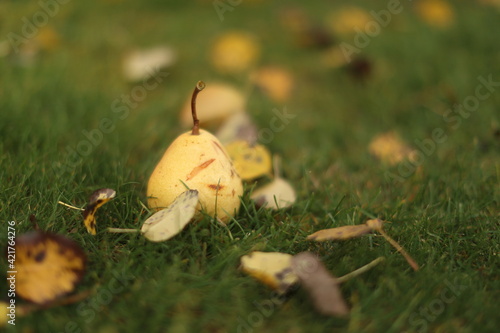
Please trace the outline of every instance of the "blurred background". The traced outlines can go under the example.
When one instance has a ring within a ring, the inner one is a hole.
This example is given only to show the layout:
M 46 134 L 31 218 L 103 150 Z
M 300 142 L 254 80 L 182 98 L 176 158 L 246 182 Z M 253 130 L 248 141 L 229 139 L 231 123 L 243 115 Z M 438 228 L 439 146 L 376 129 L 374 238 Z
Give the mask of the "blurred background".
M 353 161 L 367 153 L 366 145 L 378 133 L 396 130 L 409 141 L 429 136 L 434 128 L 443 127 L 447 133 L 454 134 L 457 120 L 444 121 L 447 111 L 475 91 L 479 76 L 498 78 L 500 51 L 497 33 L 499 25 L 499 3 L 494 0 L 460 1 L 433 0 L 411 1 L 326 1 L 307 4 L 291 1 L 280 3 L 265 1 L 140 1 L 112 0 L 87 2 L 47 0 L 43 1 L 1 1 L 0 87 L 1 127 L 3 147 L 18 153 L 29 151 L 23 143 L 56 145 L 49 158 L 57 165 L 63 164 L 71 153 L 66 144 L 75 146 L 84 138 L 81 131 L 97 128 L 103 116 L 112 119 L 115 125 L 96 150 L 105 155 L 119 148 L 121 153 L 108 155 L 144 174 L 151 165 L 140 162 L 150 158 L 155 161 L 163 149 L 185 127 L 179 126 L 178 115 L 198 80 L 230 83 L 246 97 L 247 111 L 261 128 L 268 126 L 274 108 L 299 116 L 269 143 L 272 148 L 300 164 L 298 157 L 305 158 L 319 169 L 328 167 L 331 160 L 341 158 Z M 474 139 L 487 145 L 498 126 L 494 100 L 499 101 L 498 94 L 480 104 L 480 110 L 459 124 L 459 132 L 453 144 L 470 144 Z M 152 79 L 146 68 L 162 70 L 161 82 Z M 134 88 L 144 81 L 160 83 L 150 89 Z M 133 91 L 137 94 L 135 102 L 125 102 Z M 128 112 L 116 110 L 125 103 L 130 106 Z M 85 164 L 92 161 L 84 155 Z

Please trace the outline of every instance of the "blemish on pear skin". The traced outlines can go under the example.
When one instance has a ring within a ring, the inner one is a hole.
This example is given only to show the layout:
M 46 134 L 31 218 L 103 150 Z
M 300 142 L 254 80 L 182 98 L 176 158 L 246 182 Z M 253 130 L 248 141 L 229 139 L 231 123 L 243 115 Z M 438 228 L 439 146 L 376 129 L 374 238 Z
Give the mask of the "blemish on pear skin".
M 216 160 L 214 159 L 210 159 L 197 166 L 187 175 L 186 181 L 191 179 L 194 177 L 201 171 L 207 167 Z
M 229 159 L 227 160 L 231 160 L 224 150 L 220 145 L 218 142 L 214 141 L 211 142 L 217 147 L 215 148 L 217 148 Z
M 217 191 L 221 190 L 225 187 L 224 186 L 219 184 L 220 185 L 215 184 L 211 184 L 207 186 L 209 187 L 209 188 L 214 190 Z M 234 193 L 234 190 L 233 191 Z
M 232 197 L 236 196 L 235 195 L 235 191 L 233 188 L 232 193 Z

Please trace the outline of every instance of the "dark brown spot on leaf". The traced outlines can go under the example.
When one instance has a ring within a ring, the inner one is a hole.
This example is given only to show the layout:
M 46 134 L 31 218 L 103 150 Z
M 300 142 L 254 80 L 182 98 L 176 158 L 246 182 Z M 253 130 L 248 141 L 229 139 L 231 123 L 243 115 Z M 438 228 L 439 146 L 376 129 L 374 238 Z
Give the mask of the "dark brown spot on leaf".
M 36 262 L 42 262 L 44 259 L 46 255 L 46 253 L 43 249 L 42 251 L 38 252 L 35 256 L 34 258 Z

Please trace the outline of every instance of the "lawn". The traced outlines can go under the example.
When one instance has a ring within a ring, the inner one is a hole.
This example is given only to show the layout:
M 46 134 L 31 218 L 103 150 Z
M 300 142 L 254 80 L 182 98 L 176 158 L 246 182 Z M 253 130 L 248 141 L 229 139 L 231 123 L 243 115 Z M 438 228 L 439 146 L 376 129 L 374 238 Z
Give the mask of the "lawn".
M 6 332 L 377 332 L 495 332 L 499 331 L 500 254 L 500 45 L 498 38 L 500 7 L 493 1 L 451 1 L 452 15 L 446 23 L 427 23 L 415 8 L 417 1 L 274 2 L 256 1 L 134 1 L 128 0 L 82 1 L 1 1 L 0 9 L 0 65 L 0 219 L 3 230 L 0 245 L 5 248 L 8 221 L 15 221 L 17 236 L 34 228 L 28 217 L 35 215 L 41 229 L 70 237 L 84 249 L 88 257 L 87 273 L 74 292 L 92 291 L 87 298 L 76 303 L 43 309 L 16 318 L 16 326 L 6 325 Z M 107 233 L 106 228 L 139 228 L 150 213 L 145 207 L 147 180 L 168 145 L 185 129 L 179 125 L 178 114 L 198 80 L 227 82 L 241 89 L 248 98 L 248 112 L 261 130 L 268 128 L 277 111 L 294 115 L 281 130 L 275 132 L 265 145 L 282 159 L 282 175 L 295 187 L 298 199 L 292 207 L 276 211 L 256 208 L 246 191 L 239 214 L 225 228 L 207 217 L 166 242 L 153 243 L 136 234 Z M 295 254 L 305 251 L 316 253 L 334 276 L 344 275 L 381 256 L 387 259 L 369 271 L 340 285 L 351 312 L 347 319 L 318 315 L 304 290 L 298 290 L 278 306 L 270 305 L 274 292 L 238 269 L 240 257 L 256 250 Z M 229 31 L 242 31 L 255 34 L 261 53 L 252 68 L 267 65 L 284 67 L 296 80 L 294 94 L 279 103 L 252 85 L 248 70 L 224 74 L 213 67 L 209 52 L 217 36 Z M 124 79 L 121 60 L 130 49 L 167 44 L 177 50 L 177 60 L 139 102 L 126 105 L 124 99 L 144 82 L 131 83 Z M 415 272 L 394 248 L 377 234 L 340 242 L 314 243 L 305 239 L 312 231 L 361 223 L 375 217 L 386 221 L 386 232 L 401 244 L 421 267 Z M 285 13 L 294 7 L 333 37 L 332 50 L 351 50 L 354 62 L 333 66 L 319 32 L 308 36 L 314 45 L 299 44 L 287 26 Z M 391 16 L 386 25 L 372 22 L 379 29 L 366 33 L 332 36 L 332 15 L 348 4 Z M 416 158 L 391 165 L 376 158 L 368 149 L 374 137 L 391 131 L 415 151 Z M 61 206 L 58 200 L 82 208 L 92 192 L 98 188 L 114 188 L 118 195 L 97 212 L 97 236 L 90 235 L 84 228 L 80 212 Z M 7 286 L 2 283 L 0 300 L 7 300 Z M 35 20 L 40 27 L 31 32 L 26 23 Z M 28 49 L 34 40 L 41 40 L 39 49 Z M 7 264 L 2 260 L 0 276 L 6 276 Z M 103 118 L 111 121 L 113 127 L 102 127 Z M 115 112 L 117 104 L 127 110 L 120 114 Z

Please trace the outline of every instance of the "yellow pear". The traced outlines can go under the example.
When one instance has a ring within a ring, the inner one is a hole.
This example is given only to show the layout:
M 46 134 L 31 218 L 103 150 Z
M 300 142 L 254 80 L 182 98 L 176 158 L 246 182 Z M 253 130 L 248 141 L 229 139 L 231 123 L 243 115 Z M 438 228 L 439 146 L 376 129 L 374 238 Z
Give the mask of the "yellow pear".
M 167 207 L 182 193 L 188 189 L 199 190 L 199 202 L 197 210 L 218 218 L 223 222 L 227 221 L 238 212 L 240 204 L 240 197 L 243 193 L 242 182 L 232 163 L 226 150 L 215 136 L 204 130 L 199 129 L 199 122 L 196 112 L 196 97 L 205 86 L 204 82 L 199 81 L 192 95 L 192 116 L 194 124 L 192 130 L 181 135 L 173 141 L 154 170 L 149 180 L 147 189 L 148 203 L 149 207 L 157 210 Z M 203 216 L 198 213 L 194 219 L 199 219 Z

